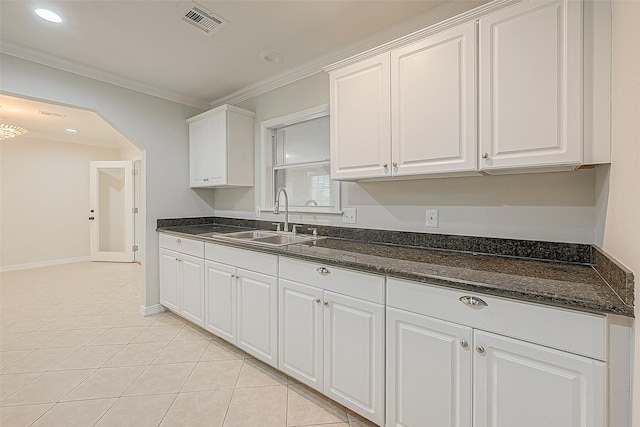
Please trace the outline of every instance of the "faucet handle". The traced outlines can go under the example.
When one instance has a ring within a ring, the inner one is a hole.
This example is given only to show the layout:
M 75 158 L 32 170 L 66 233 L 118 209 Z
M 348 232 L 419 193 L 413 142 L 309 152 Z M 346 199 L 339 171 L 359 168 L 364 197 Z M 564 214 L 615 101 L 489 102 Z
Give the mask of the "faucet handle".
M 281 231 L 280 225 L 282 225 L 278 222 L 275 222 L 271 224 L 276 226 L 276 230 L 277 232 Z
M 297 228 L 302 226 L 300 225 L 294 225 L 296 224 L 292 225 L 292 234 L 295 235 L 297 234 Z

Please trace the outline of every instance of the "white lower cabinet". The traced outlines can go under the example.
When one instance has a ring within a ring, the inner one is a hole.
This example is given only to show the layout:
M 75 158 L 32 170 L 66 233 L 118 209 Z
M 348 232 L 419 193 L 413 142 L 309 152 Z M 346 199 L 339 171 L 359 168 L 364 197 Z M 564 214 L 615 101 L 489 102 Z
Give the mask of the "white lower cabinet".
M 192 240 L 161 235 L 160 241 L 159 264 L 160 303 L 167 308 L 199 326 L 204 328 L 204 258 L 204 243 Z
M 507 426 L 532 427 L 596 427 L 605 426 L 606 376 L 606 366 L 603 362 L 481 331 L 474 331 L 474 338 L 474 427 Z
M 382 425 L 384 418 L 384 277 L 288 259 L 280 258 L 279 298 L 279 368 L 290 376 L 315 389 L 371 421 Z
M 472 329 L 451 323 L 393 308 L 387 308 L 387 426 L 409 426 L 470 427 L 472 416 Z
M 581 351 L 593 340 L 605 343 L 605 333 L 597 325 L 598 316 L 556 310 L 562 318 L 550 320 L 542 316 L 547 308 L 475 295 L 465 303 L 459 299 L 471 296 L 464 292 L 432 288 L 427 285 L 388 279 L 387 318 L 387 426 L 415 427 L 429 425 L 460 427 L 494 427 L 507 426 L 530 427 L 601 427 L 606 425 L 606 362 L 595 358 L 599 351 L 595 348 L 591 357 L 574 354 Z M 585 336 L 568 336 L 565 344 L 574 351 L 564 351 L 529 342 L 546 339 L 544 331 L 582 329 L 590 323 L 596 326 L 589 332 L 584 329 Z M 522 329 L 517 339 L 478 329 L 479 326 L 506 330 L 522 323 L 533 325 L 540 331 L 540 335 Z M 433 311 L 448 319 L 444 320 L 424 315 Z M 513 305 L 513 313 L 501 304 Z M 449 301 L 443 300 L 442 296 L 450 296 Z M 466 322 L 459 325 L 451 320 Z
M 206 264 L 205 285 L 206 304 L 205 329 L 237 346 L 267 364 L 277 367 L 278 340 L 277 267 L 277 256 L 213 244 L 206 244 L 205 251 Z

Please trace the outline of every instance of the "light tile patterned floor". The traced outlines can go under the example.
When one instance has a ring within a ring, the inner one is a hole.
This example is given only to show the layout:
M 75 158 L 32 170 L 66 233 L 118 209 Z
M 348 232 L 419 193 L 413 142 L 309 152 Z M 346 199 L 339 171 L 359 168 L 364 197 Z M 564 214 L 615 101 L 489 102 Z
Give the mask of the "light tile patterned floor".
M 0 427 L 47 426 L 164 426 L 290 427 L 294 426 L 357 427 L 374 425 L 208 333 L 167 312 L 147 317 L 139 315 L 142 287 L 142 267 L 136 264 L 92 263 L 88 262 L 0 273 Z

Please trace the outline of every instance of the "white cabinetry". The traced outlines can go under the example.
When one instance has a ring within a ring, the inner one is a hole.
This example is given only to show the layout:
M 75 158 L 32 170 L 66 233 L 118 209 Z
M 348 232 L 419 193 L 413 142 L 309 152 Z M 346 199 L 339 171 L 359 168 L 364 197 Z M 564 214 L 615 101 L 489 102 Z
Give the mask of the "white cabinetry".
M 253 168 L 254 154 L 254 113 L 226 105 L 217 108 L 188 119 L 189 127 L 190 177 L 190 188 L 228 186 L 250 186 L 254 184 Z
M 277 256 L 219 245 L 207 243 L 205 247 L 206 269 L 205 281 L 206 307 L 206 316 L 205 329 L 236 345 L 255 357 L 277 368 L 277 335 L 278 329 L 277 278 Z
M 553 0 L 524 2 L 479 19 L 480 97 L 480 133 L 481 169 L 489 171 L 501 169 L 546 167 L 556 165 L 574 167 L 582 163 L 582 2 L 573 0 Z
M 578 313 L 486 297 L 475 295 L 389 278 L 387 301 L 387 426 L 424 426 L 426 419 L 438 426 L 475 427 L 505 426 L 540 427 L 596 427 L 606 425 L 606 406 L 605 319 L 601 316 Z M 468 300 L 472 305 L 462 303 L 460 297 L 474 297 Z
M 331 71 L 330 76 L 331 100 L 331 141 L 332 179 L 346 180 L 468 171 L 476 170 L 475 83 L 475 24 L 470 22 L 461 26 L 441 32 L 398 49 Z
M 183 238 L 160 234 L 159 266 L 160 274 L 159 280 L 160 286 L 160 304 L 173 311 L 197 325 L 203 327 L 204 323 L 204 243 L 197 241 Z
M 280 261 L 279 298 L 280 311 L 279 330 L 280 369 L 284 372 L 376 423 L 382 424 L 384 415 L 384 277 L 283 258 Z

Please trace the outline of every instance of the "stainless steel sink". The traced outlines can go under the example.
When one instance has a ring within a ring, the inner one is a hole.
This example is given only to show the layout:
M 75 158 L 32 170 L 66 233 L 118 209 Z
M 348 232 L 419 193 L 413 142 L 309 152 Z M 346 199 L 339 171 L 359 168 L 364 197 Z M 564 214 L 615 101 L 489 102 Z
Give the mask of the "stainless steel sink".
M 254 230 L 250 231 L 228 233 L 215 236 L 215 238 L 236 241 L 241 241 L 247 243 L 251 243 L 269 246 L 283 246 L 311 242 L 323 237 L 304 235 L 295 235 L 289 233 L 265 230 Z
M 241 240 L 252 240 L 267 237 L 273 236 L 277 236 L 277 232 L 273 231 L 263 230 L 253 230 L 247 231 L 230 233 L 222 234 L 217 237 L 225 238 Z
M 255 239 L 251 242 L 257 243 L 266 244 L 277 246 L 280 246 L 292 244 L 296 244 L 310 241 L 315 239 L 313 236 L 294 235 L 284 234 L 278 234 L 270 236 Z

